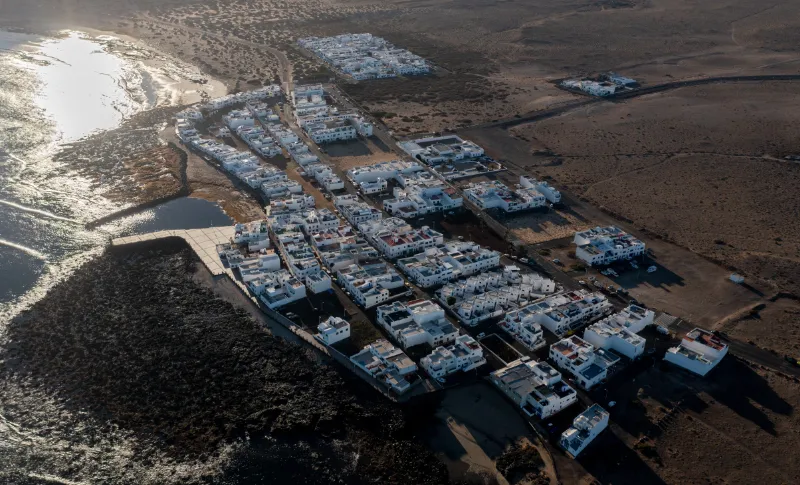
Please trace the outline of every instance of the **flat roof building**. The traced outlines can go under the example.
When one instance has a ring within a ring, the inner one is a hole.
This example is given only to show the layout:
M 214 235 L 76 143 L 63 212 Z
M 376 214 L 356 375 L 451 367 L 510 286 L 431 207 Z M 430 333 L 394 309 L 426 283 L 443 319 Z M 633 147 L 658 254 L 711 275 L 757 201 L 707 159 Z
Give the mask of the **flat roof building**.
M 700 376 L 704 376 L 720 363 L 728 351 L 728 345 L 712 333 L 696 327 L 683 338 L 679 346 L 669 349 L 665 355 L 664 360 L 684 368 Z
M 475 369 L 485 364 L 486 360 L 483 354 L 481 345 L 469 335 L 460 335 L 452 345 L 446 347 L 440 346 L 435 349 L 432 353 L 424 357 L 420 360 L 420 364 L 427 374 L 434 378 L 439 379 L 460 371 L 465 372 Z
M 588 390 L 608 377 L 608 369 L 620 361 L 618 356 L 600 349 L 596 349 L 589 343 L 577 336 L 573 335 L 551 345 L 549 356 L 558 366 L 573 375 L 578 385 Z
M 631 259 L 644 253 L 645 245 L 642 241 L 614 226 L 597 227 L 576 233 L 573 241 L 576 246 L 576 256 L 591 266 L 606 265 L 618 260 Z
M 562 433 L 559 444 L 569 455 L 575 458 L 604 430 L 607 428 L 609 420 L 609 413 L 598 404 L 594 404 L 577 416 L 573 421 L 573 425 Z
M 338 342 L 346 339 L 350 337 L 350 323 L 341 318 L 332 316 L 318 325 L 318 331 L 317 338 L 322 341 L 325 345 L 332 345 Z
M 546 419 L 578 401 L 576 391 L 563 381 L 560 373 L 546 362 L 534 362 L 525 357 L 508 364 L 503 368 L 491 373 L 490 380 L 529 416 Z

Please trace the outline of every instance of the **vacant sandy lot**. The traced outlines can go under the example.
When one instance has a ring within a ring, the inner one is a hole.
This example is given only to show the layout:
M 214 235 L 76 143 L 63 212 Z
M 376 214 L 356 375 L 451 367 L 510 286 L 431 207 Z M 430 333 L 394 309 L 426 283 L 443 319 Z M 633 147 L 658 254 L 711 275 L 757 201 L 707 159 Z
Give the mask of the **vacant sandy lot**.
M 721 329 L 725 331 L 731 336 L 746 341 L 752 341 L 761 347 L 773 350 L 782 355 L 789 355 L 800 359 L 800 308 L 800 302 L 790 298 L 777 298 L 774 302 L 770 301 L 751 312 L 723 325 Z
M 634 438 L 649 436 L 638 448 L 642 458 L 664 483 L 735 483 L 740 484 L 795 483 L 800 479 L 800 469 L 793 453 L 783 451 L 798 447 L 797 434 L 793 431 L 798 425 L 798 416 L 793 410 L 800 402 L 800 384 L 782 377 L 754 370 L 728 356 L 705 380 L 669 366 L 656 366 L 614 393 L 621 406 L 613 415 L 623 432 Z
M 523 444 L 541 449 L 541 445 L 517 410 L 487 383 L 482 382 L 448 390 L 435 415 L 435 419 L 425 439 L 431 448 L 437 450 L 440 458 L 448 467 L 451 479 L 463 483 L 495 483 L 499 485 L 506 485 L 510 483 L 498 472 L 495 464 L 496 460 L 514 444 Z M 551 477 L 551 484 L 555 482 L 552 469 L 547 466 L 543 471 Z M 546 450 L 541 450 L 546 464 L 550 463 Z
M 378 140 L 374 138 L 360 139 L 347 142 L 332 143 L 324 145 L 323 148 L 327 154 L 330 161 L 334 163 L 339 170 L 346 171 L 352 168 L 398 159 L 399 155 L 391 151 Z

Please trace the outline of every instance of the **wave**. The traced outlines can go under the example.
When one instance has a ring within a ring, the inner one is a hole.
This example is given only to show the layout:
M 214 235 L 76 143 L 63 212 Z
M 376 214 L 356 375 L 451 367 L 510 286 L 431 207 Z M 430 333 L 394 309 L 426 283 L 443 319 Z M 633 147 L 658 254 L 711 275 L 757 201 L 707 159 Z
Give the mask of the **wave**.
M 47 261 L 47 256 L 40 252 L 36 250 L 13 242 L 2 239 L 0 239 L 0 245 L 10 247 L 16 249 L 32 256 L 44 261 Z
M 73 219 L 65 217 L 43 210 L 30 207 L 9 201 L 4 200 L 0 199 L 0 204 L 6 205 L 28 213 L 38 214 L 49 218 L 66 222 L 77 224 L 81 224 L 80 221 Z

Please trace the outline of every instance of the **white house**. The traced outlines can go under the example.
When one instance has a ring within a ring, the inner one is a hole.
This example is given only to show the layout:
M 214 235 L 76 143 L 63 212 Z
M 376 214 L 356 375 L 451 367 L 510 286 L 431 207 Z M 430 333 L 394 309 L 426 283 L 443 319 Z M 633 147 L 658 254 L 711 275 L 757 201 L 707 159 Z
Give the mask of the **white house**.
M 472 242 L 465 241 L 463 242 L 450 242 L 444 245 L 426 249 L 422 252 L 410 257 L 398 260 L 398 266 L 418 285 L 426 288 L 446 283 L 456 278 L 470 276 L 499 266 L 500 260 L 500 253 L 496 251 L 485 249 Z
M 331 345 L 350 337 L 350 323 L 341 318 L 332 316 L 318 325 L 318 330 L 319 332 L 317 336 L 325 345 Z
M 464 193 L 468 200 L 483 210 L 498 208 L 506 212 L 514 212 L 546 206 L 547 200 L 544 195 L 540 193 L 534 188 L 528 188 L 520 187 L 513 190 L 509 189 L 506 185 L 498 181 L 488 181 L 484 182 L 471 183 L 464 189 Z
M 237 266 L 239 270 L 241 278 L 244 283 L 248 283 L 253 280 L 260 278 L 264 274 L 280 270 L 280 258 L 273 250 L 261 250 L 259 254 L 253 257 L 246 258 L 242 258 Z
M 563 381 L 560 373 L 546 362 L 530 362 L 527 356 L 507 364 L 504 368 L 491 373 L 490 380 L 528 415 L 542 419 L 546 419 L 573 404 L 577 401 L 577 392 Z
M 427 374 L 434 378 L 438 379 L 460 371 L 466 372 L 478 368 L 487 362 L 483 354 L 481 345 L 469 335 L 460 335 L 453 344 L 447 347 L 439 346 L 430 354 L 424 357 L 420 360 L 420 364 Z
M 569 455 L 575 458 L 608 426 L 609 418 L 609 413 L 598 404 L 593 405 L 577 416 L 573 421 L 573 425 L 562 433 L 559 444 Z
M 404 287 L 405 281 L 385 262 L 379 260 L 375 261 L 366 261 L 348 266 L 337 270 L 337 280 L 344 289 L 351 294 L 352 300 L 366 309 L 388 301 L 392 297 L 391 290 Z
M 608 377 L 608 369 L 619 361 L 619 357 L 600 349 L 596 349 L 589 343 L 577 336 L 573 335 L 551 345 L 549 355 L 556 365 L 573 375 L 578 385 L 588 390 Z
M 584 333 L 584 339 L 597 348 L 614 351 L 631 359 L 636 359 L 645 352 L 645 339 L 636 334 L 645 327 L 653 323 L 654 312 L 635 305 L 631 305 L 622 311 L 611 315 L 588 327 Z
M 384 339 L 380 339 L 364 347 L 362 351 L 350 357 L 352 363 L 395 392 L 401 394 L 411 389 L 406 377 L 417 371 L 417 365 L 403 352 Z
M 555 204 L 561 202 L 561 196 L 560 192 L 545 181 L 541 181 L 525 176 L 520 176 L 520 184 L 523 188 L 534 189 L 543 195 L 548 202 Z
M 410 226 L 406 226 L 401 228 L 394 228 L 387 230 L 383 230 L 370 235 L 375 247 L 384 254 L 387 258 L 396 258 L 401 256 L 414 254 L 428 248 L 443 244 L 444 241 L 442 233 L 434 230 L 427 226 L 417 229 Z
M 435 347 L 449 344 L 455 340 L 459 334 L 458 330 L 446 319 L 444 310 L 434 302 L 427 300 L 417 300 L 407 303 L 398 302 L 378 307 L 376 321 L 391 335 L 398 341 L 403 348 L 407 349 L 416 345 L 425 344 Z
M 722 342 L 717 336 L 703 329 L 695 328 L 683 338 L 679 346 L 669 349 L 665 355 L 664 360 L 684 368 L 703 377 L 720 362 L 728 352 L 728 345 Z
M 576 256 L 591 266 L 606 265 L 621 259 L 631 259 L 644 253 L 646 245 L 640 240 L 614 226 L 607 227 L 598 227 L 576 233 L 573 241 L 576 245 Z
M 298 280 L 285 270 L 282 269 L 278 271 L 270 273 L 266 273 L 260 277 L 249 282 L 247 285 L 251 292 L 258 296 L 259 300 L 269 308 L 274 309 L 302 299 L 306 297 L 306 287 Z
M 266 220 L 260 220 L 247 223 L 237 223 L 234 227 L 234 235 L 232 240 L 235 244 L 248 245 L 249 251 L 256 251 L 270 247 L 268 226 Z

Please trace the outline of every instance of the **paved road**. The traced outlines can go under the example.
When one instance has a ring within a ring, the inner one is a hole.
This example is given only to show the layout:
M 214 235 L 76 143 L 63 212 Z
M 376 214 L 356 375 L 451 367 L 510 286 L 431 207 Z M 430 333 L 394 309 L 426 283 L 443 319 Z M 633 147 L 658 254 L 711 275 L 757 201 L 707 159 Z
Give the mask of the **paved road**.
M 603 98 L 597 97 L 588 97 L 582 100 L 548 109 L 531 112 L 517 116 L 486 123 L 469 126 L 458 130 L 490 128 L 498 127 L 506 128 L 525 123 L 543 120 L 590 105 L 598 103 L 630 99 L 645 95 L 684 87 L 722 83 L 764 81 L 800 81 L 800 75 L 746 75 L 744 76 L 724 76 L 663 83 L 629 91 L 610 97 Z

